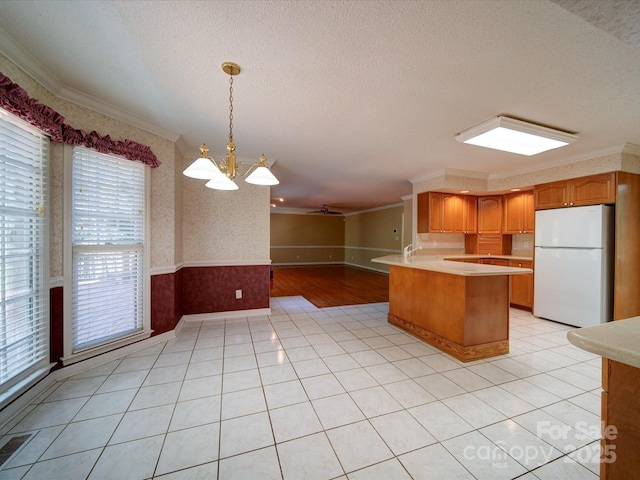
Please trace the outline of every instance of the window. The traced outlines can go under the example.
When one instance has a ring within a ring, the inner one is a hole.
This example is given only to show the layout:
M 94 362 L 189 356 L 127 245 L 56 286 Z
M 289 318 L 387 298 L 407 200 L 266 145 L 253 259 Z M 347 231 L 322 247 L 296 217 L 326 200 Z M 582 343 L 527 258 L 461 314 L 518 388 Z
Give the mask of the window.
M 70 179 L 71 204 L 70 235 L 71 245 L 70 264 L 65 272 L 65 282 L 70 276 L 70 288 L 65 286 L 66 305 L 65 317 L 72 320 L 66 325 L 65 354 L 79 360 L 78 353 L 90 351 L 90 356 L 97 354 L 96 347 L 115 347 L 114 342 L 125 344 L 140 339 L 135 335 L 149 333 L 145 312 L 146 271 L 145 264 L 145 180 L 146 170 L 144 164 L 78 147 L 74 147 L 72 155 Z
M 49 358 L 48 223 L 45 207 L 47 203 L 49 142 L 48 138 L 37 130 L 0 108 L 0 339 L 0 402 L 8 402 L 30 384 L 49 372 Z

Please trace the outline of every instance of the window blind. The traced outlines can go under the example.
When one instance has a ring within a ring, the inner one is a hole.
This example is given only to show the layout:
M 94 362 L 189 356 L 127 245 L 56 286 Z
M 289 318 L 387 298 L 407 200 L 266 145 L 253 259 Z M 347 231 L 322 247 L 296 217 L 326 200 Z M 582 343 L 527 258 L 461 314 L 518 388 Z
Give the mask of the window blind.
M 0 391 L 5 391 L 49 365 L 49 355 L 48 224 L 45 206 L 48 190 L 48 174 L 49 140 L 45 135 L 0 108 L 0 355 Z
M 72 349 L 74 353 L 140 332 L 143 327 L 144 269 L 144 257 L 145 173 L 143 164 L 96 152 L 92 150 L 77 147 L 73 149 L 72 173 Z

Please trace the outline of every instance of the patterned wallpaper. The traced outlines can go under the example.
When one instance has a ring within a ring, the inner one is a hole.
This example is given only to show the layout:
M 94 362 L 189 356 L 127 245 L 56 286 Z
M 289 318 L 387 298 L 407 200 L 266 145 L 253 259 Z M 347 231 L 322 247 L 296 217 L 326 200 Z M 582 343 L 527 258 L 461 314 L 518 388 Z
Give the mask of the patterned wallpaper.
M 235 191 L 222 191 L 209 189 L 204 186 L 206 182 L 181 175 L 183 194 L 183 232 L 184 264 L 193 266 L 249 264 L 270 264 L 270 208 L 269 204 L 270 188 L 246 183 L 241 176 L 234 179 L 240 188 Z M 183 170 L 190 163 L 190 159 L 184 159 Z

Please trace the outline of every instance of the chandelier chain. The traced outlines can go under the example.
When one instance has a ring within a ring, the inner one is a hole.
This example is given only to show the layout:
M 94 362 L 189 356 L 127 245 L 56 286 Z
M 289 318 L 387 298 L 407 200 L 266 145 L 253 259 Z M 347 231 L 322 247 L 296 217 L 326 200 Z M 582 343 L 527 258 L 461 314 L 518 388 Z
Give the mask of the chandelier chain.
M 233 140 L 233 75 L 230 75 L 229 84 L 230 84 L 229 91 L 229 105 L 230 103 L 229 110 L 229 141 L 232 142 Z

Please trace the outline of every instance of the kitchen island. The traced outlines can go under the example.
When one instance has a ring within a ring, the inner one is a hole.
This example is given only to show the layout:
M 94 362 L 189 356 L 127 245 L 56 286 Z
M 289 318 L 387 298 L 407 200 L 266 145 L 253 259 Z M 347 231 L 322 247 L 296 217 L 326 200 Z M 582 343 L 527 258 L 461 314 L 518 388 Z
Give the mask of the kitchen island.
M 601 356 L 603 360 L 601 410 L 602 429 L 600 459 L 600 476 L 602 480 L 608 479 L 637 478 L 640 470 L 640 458 L 637 453 L 640 448 L 640 409 L 637 404 L 640 393 L 640 317 L 633 317 L 570 331 L 567 334 L 569 341 L 577 347 Z
M 389 265 L 389 306 L 388 321 L 462 361 L 470 361 L 508 353 L 509 349 L 509 275 L 532 274 L 532 269 L 453 261 L 472 257 L 466 256 L 441 256 L 419 255 L 405 257 L 401 255 L 388 255 L 371 261 Z

